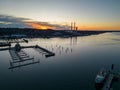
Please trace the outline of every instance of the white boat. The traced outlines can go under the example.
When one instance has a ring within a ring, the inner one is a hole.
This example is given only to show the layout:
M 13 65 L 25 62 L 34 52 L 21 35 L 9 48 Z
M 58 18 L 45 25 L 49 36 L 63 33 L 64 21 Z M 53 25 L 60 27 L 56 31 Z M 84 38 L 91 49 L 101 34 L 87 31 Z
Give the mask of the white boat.
M 102 68 L 98 74 L 97 75 L 95 79 L 95 84 L 104 84 L 106 77 L 107 73 L 105 69 Z

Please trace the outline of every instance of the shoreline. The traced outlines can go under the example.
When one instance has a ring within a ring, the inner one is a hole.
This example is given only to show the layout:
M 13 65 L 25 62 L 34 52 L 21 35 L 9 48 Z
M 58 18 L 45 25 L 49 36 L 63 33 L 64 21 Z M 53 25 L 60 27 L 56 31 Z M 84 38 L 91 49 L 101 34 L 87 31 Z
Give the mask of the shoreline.
M 21 28 L 0 28 L 0 39 L 12 39 L 27 38 L 56 38 L 54 37 L 64 38 L 75 37 L 82 36 L 95 35 L 104 33 L 109 32 L 120 32 L 120 31 L 92 31 L 94 30 L 89 31 L 85 30 L 87 31 L 83 31 L 77 30 L 78 31 L 74 30 L 39 30 L 33 29 L 23 28 L 25 29 Z

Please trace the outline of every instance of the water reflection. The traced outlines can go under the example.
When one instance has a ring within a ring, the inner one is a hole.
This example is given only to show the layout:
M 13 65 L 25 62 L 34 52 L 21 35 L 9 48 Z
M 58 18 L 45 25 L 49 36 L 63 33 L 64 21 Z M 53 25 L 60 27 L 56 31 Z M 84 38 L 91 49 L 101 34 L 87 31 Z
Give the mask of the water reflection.
M 120 50 L 119 41 L 113 40 L 111 39 L 119 39 L 120 37 L 120 36 L 115 34 L 109 33 L 104 33 L 106 34 L 95 35 L 73 38 L 56 38 L 46 39 L 40 38 L 34 39 L 30 39 L 29 45 L 33 45 L 37 44 L 55 53 L 56 54 L 54 57 L 46 58 L 41 54 L 37 52 L 32 48 L 28 48 L 23 50 L 29 55 L 34 56 L 34 60 L 36 60 L 40 59 L 40 65 L 36 64 L 24 67 L 24 69 L 22 66 L 22 70 L 16 70 L 14 73 L 7 69 L 10 65 L 10 64 L 9 60 L 11 56 L 9 54 L 8 50 L 4 51 L 0 51 L 0 59 L 1 57 L 0 64 L 0 69 L 1 75 L 0 80 L 0 89 L 3 90 L 10 90 L 8 89 L 17 90 L 28 90 L 26 89 L 32 90 L 36 89 L 43 90 L 58 90 L 62 87 L 62 90 L 95 90 L 94 83 L 94 82 L 96 75 L 101 67 L 109 68 L 109 66 L 113 63 L 115 66 L 115 70 L 120 71 L 120 54 L 119 56 Z M 119 83 L 120 85 L 120 81 L 117 81 L 119 82 L 112 86 L 115 90 L 119 90 L 120 88 Z M 21 43 L 22 46 L 28 46 L 28 44 L 26 43 Z M 21 68 L 20 66 L 18 69 Z
M 70 45 L 77 45 L 77 37 L 71 37 L 70 40 Z
M 66 53 L 67 54 L 72 53 L 73 49 L 72 51 L 72 47 L 62 45 L 56 44 L 57 45 L 45 46 L 48 50 L 52 50 L 51 51 L 56 53 L 57 54 L 61 55 Z
M 60 54 L 59 55 L 65 54 L 69 54 L 73 52 L 73 46 L 77 45 L 77 37 L 71 37 L 67 39 L 67 42 L 69 43 L 64 43 L 63 45 L 56 44 L 55 47 L 53 44 L 51 47 L 53 52 L 54 50 L 55 52 Z M 70 41 L 71 42 L 69 42 L 69 41 Z M 69 47 L 69 45 L 70 45 L 70 46 Z

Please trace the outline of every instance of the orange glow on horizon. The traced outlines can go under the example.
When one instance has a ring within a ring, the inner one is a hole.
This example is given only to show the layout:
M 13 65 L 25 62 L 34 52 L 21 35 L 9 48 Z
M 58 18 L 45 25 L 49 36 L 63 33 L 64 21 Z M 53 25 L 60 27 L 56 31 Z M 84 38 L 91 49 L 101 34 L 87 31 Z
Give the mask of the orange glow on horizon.
M 39 24 L 34 22 L 28 22 L 30 23 L 26 23 L 30 25 L 35 29 L 40 29 L 44 30 L 52 28 L 50 26 L 42 25 Z
M 120 30 L 120 26 L 78 26 L 78 30 Z
M 78 30 L 96 30 L 94 31 L 99 30 L 97 31 L 101 30 L 99 31 L 110 30 L 119 30 L 120 32 L 120 26 L 119 25 L 111 24 L 90 24 L 92 25 L 88 24 L 84 25 L 79 24 L 78 26 Z M 27 24 L 31 25 L 34 29 L 43 30 L 52 29 L 57 30 L 57 28 L 53 26 L 43 25 L 44 24 L 40 25 L 42 24 L 35 22 L 27 22 Z M 60 26 L 61 26 L 61 25 L 60 24 Z

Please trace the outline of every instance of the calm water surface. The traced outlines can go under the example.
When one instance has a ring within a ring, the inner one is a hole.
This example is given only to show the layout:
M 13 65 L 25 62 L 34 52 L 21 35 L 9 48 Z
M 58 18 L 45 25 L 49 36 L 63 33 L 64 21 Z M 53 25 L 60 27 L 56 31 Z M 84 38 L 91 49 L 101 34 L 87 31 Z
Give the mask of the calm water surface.
M 103 33 L 105 34 L 86 36 L 82 37 L 66 38 L 61 38 L 41 39 L 29 39 L 30 42 L 28 44 L 24 43 L 20 44 L 26 46 L 32 45 L 36 45 L 37 44 L 47 49 L 56 53 L 57 54 L 53 57 L 46 58 L 45 56 L 37 52 L 33 49 L 24 49 L 24 51 L 32 57 L 33 55 L 35 59 L 36 60 L 40 60 L 40 63 L 34 64 L 27 66 L 22 67 L 13 69 L 12 70 L 8 69 L 10 67 L 10 63 L 11 57 L 9 53 L 9 51 L 0 51 L 0 90 L 95 90 L 94 85 L 94 81 L 95 77 L 99 70 L 103 67 L 109 70 L 112 64 L 116 65 L 115 66 L 115 70 L 120 73 L 120 33 Z M 113 83 L 113 86 L 112 86 L 114 90 L 120 90 L 120 81 Z

